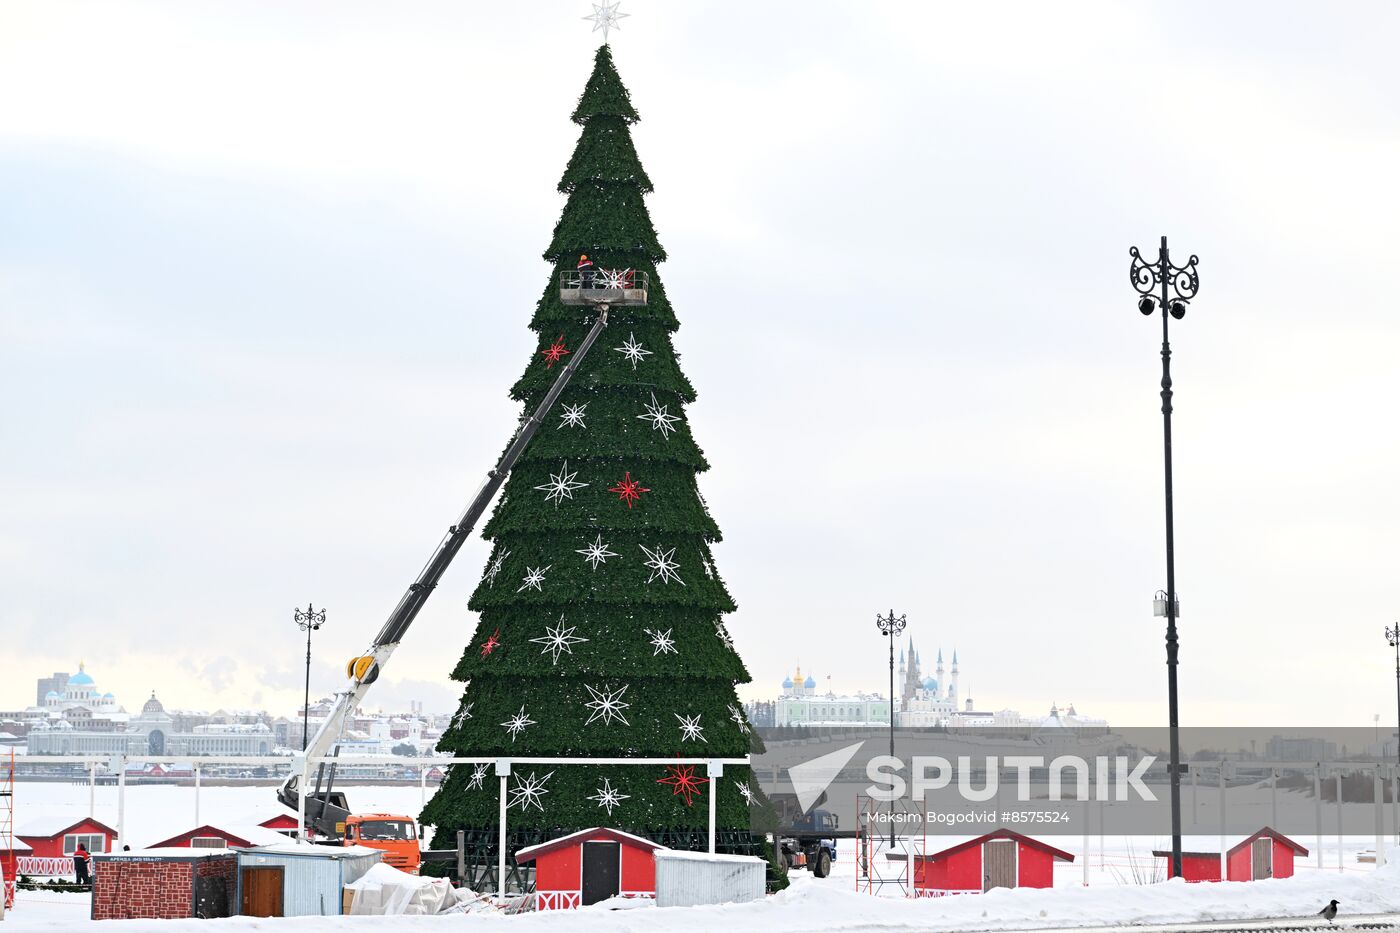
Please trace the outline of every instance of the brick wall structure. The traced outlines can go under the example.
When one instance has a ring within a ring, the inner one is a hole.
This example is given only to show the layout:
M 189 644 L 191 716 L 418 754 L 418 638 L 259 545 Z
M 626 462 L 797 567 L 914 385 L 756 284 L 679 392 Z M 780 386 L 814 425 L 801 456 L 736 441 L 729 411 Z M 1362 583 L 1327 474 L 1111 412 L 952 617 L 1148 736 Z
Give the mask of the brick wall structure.
M 92 918 L 97 920 L 134 918 L 153 919 L 189 918 L 193 915 L 193 874 L 196 863 L 186 860 L 136 859 L 104 860 L 96 862 L 92 889 Z
M 91 919 L 166 919 L 189 918 L 197 915 L 196 894 L 196 878 L 215 878 L 222 882 L 223 915 L 237 912 L 234 903 L 236 884 L 236 857 L 231 854 L 205 854 L 190 856 L 191 850 L 180 850 L 178 855 L 124 853 L 94 858 Z

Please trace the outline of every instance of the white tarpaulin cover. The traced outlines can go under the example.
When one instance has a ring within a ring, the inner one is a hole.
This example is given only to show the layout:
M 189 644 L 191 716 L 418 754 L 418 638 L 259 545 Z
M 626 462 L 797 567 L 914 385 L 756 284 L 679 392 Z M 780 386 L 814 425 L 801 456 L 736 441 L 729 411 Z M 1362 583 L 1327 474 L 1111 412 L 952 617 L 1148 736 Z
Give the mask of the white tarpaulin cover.
M 454 889 L 448 879 L 416 876 L 405 873 L 383 863 L 373 865 L 359 880 L 344 886 L 355 894 L 349 911 L 353 915 L 427 915 L 447 913 L 462 913 L 489 908 L 489 903 L 471 891 Z

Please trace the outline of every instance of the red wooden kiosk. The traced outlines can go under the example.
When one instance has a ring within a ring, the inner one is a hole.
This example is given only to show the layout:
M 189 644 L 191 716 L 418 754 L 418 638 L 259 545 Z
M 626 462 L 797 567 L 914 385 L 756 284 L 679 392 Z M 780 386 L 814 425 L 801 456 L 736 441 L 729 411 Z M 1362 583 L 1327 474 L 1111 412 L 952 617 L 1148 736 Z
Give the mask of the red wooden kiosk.
M 997 887 L 1049 888 L 1053 886 L 1053 866 L 1055 861 L 1073 862 L 1074 855 L 1013 831 L 1002 828 L 934 853 L 914 853 L 913 885 L 916 896 L 937 896 L 948 894 L 984 892 Z
M 1231 881 L 1247 881 L 1271 878 L 1286 878 L 1293 876 L 1295 855 L 1306 857 L 1309 850 L 1267 826 L 1227 850 L 1226 867 L 1227 879 Z
M 614 896 L 655 897 L 655 869 L 653 851 L 664 847 L 649 840 L 620 831 L 606 828 L 591 828 L 519 850 L 514 856 L 518 864 L 535 862 L 535 886 L 538 910 L 567 909 L 588 905 Z

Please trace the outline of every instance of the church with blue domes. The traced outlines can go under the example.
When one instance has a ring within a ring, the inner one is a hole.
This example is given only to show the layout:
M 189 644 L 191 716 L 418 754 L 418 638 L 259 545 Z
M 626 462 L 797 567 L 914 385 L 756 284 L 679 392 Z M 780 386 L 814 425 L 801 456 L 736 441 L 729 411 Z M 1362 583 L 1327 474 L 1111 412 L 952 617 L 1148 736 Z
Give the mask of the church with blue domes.
M 774 724 L 778 726 L 837 726 L 858 727 L 890 724 L 889 700 L 879 694 L 865 694 L 838 695 L 829 688 L 823 692 L 819 691 L 816 679 L 809 674 L 804 677 L 799 666 L 791 676 L 785 677 L 781 686 L 781 693 L 774 705 Z

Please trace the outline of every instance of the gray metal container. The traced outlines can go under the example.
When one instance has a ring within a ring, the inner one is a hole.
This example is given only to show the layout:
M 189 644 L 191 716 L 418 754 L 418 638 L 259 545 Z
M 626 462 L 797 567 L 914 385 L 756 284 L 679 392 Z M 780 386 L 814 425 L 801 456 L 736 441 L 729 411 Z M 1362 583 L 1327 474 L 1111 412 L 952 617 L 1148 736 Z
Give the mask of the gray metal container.
M 357 880 L 374 864 L 378 863 L 383 855 L 380 851 L 359 847 L 339 847 L 289 844 L 238 850 L 239 878 L 239 904 L 242 900 L 243 869 L 247 867 L 280 868 L 283 873 L 283 917 L 342 914 L 343 885 Z
M 726 855 L 659 849 L 654 852 L 656 889 L 656 902 L 658 907 L 709 905 L 745 902 L 762 898 L 765 893 L 767 864 L 763 859 L 751 856 Z

